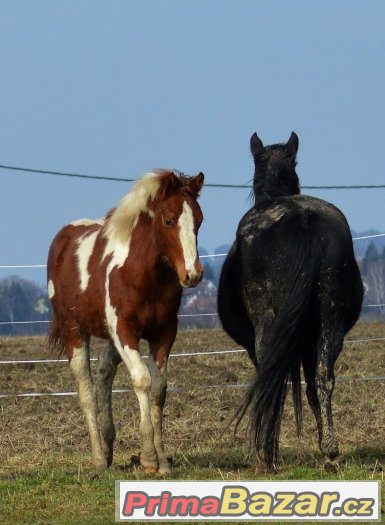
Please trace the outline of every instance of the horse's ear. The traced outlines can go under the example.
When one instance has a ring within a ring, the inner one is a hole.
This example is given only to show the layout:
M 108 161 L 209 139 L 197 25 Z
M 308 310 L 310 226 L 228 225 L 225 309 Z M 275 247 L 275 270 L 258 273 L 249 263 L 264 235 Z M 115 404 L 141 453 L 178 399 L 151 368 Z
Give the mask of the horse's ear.
M 299 145 L 299 140 L 297 134 L 293 131 L 291 134 L 286 146 L 289 151 L 291 155 L 291 156 L 295 157 L 297 153 Z
M 189 185 L 191 194 L 196 198 L 200 195 L 199 194 L 204 182 L 204 174 L 200 171 L 196 176 L 192 177 L 189 181 Z
M 161 189 L 159 193 L 159 196 L 161 196 L 161 200 L 164 200 L 171 196 L 176 190 L 182 186 L 182 182 L 178 176 L 171 172 L 164 178 L 164 179 L 162 183 Z
M 258 136 L 257 133 L 253 133 L 250 140 L 250 147 L 252 155 L 254 156 L 258 155 L 262 151 L 264 147 L 262 142 Z

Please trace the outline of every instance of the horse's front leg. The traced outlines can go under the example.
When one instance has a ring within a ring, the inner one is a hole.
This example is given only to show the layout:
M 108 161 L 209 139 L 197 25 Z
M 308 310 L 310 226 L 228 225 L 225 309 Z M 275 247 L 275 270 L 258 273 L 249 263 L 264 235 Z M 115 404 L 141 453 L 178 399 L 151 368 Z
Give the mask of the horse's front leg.
M 140 431 L 142 443 L 142 447 L 140 457 L 140 463 L 144 470 L 150 473 L 158 471 L 158 458 L 154 443 L 154 428 L 151 420 L 150 401 L 151 375 L 138 349 L 139 341 L 132 338 L 125 337 L 124 333 L 119 333 L 113 339 L 116 347 L 123 361 L 128 368 L 134 389 L 139 403 L 140 413 Z
M 151 347 L 151 354 L 149 358 L 149 368 L 152 380 L 151 385 L 150 403 L 151 413 L 151 418 L 154 430 L 154 444 L 158 455 L 159 467 L 158 473 L 161 475 L 167 475 L 171 473 L 171 469 L 165 454 L 162 435 L 163 408 L 165 403 L 167 387 L 167 357 L 160 363 L 158 363 Z

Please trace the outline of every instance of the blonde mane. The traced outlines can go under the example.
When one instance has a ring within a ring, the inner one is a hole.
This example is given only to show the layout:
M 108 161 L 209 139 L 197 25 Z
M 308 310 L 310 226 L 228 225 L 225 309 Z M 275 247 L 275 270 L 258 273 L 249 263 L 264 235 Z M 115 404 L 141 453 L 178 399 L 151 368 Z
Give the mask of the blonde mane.
M 148 207 L 148 200 L 154 200 L 160 187 L 162 178 L 170 172 L 163 170 L 155 170 L 145 174 L 142 178 L 138 180 L 128 194 L 122 198 L 118 205 L 106 219 L 104 230 L 106 237 L 124 243 L 128 242 L 142 212 L 150 215 L 153 213 Z

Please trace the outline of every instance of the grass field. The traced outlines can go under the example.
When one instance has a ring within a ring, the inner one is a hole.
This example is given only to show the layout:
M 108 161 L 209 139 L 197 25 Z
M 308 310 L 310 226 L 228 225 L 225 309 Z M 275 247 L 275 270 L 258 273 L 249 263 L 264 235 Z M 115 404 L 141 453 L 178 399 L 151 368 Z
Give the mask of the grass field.
M 362 378 L 385 375 L 385 347 L 384 341 L 346 344 L 336 368 L 336 377 L 343 380 L 337 384 L 334 396 L 335 423 L 345 463 L 337 473 L 323 471 L 323 459 L 318 451 L 315 423 L 306 404 L 304 411 L 304 430 L 301 440 L 296 439 L 290 398 L 287 402 L 281 436 L 282 469 L 278 474 L 265 477 L 259 474 L 255 457 L 248 453 L 245 436 L 246 426 L 242 424 L 235 438 L 230 422 L 243 396 L 244 388 L 233 386 L 247 383 L 253 371 L 245 353 L 209 356 L 177 357 L 170 360 L 169 373 L 169 392 L 165 413 L 165 440 L 167 451 L 173 462 L 172 479 L 338 479 L 382 480 L 385 466 L 385 381 L 367 381 Z M 0 398 L 0 523 L 12 524 L 98 525 L 114 523 L 114 480 L 147 479 L 146 475 L 130 466 L 130 456 L 139 452 L 138 413 L 136 400 L 132 392 L 114 395 L 115 420 L 117 429 L 116 452 L 113 467 L 95 479 L 91 467 L 87 431 L 75 397 Z M 0 393 L 74 391 L 74 385 L 66 365 L 56 364 L 17 365 L 0 365 Z M 180 332 L 172 353 L 195 352 L 236 348 L 221 330 Z M 0 338 L 0 359 L 46 358 L 45 339 L 41 337 Z M 385 337 L 385 324 L 360 324 L 347 336 L 348 340 Z M 122 365 L 113 387 L 128 388 L 130 382 Z M 101 342 L 95 341 L 95 355 Z

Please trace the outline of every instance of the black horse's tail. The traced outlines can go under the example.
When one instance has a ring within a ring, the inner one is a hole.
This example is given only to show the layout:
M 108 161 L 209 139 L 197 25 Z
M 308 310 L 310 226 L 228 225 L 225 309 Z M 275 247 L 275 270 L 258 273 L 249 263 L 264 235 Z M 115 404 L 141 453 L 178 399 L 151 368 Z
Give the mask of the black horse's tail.
M 317 266 L 319 248 L 311 232 L 310 223 L 303 228 L 291 223 L 292 228 L 288 228 L 292 233 L 285 236 L 283 251 L 287 253 L 286 262 L 286 269 L 287 288 L 282 305 L 268 333 L 264 336 L 261 360 L 256 375 L 245 397 L 239 416 L 238 423 L 245 414 L 251 405 L 250 438 L 255 445 L 258 456 L 263 460 L 269 470 L 273 470 L 277 464 L 280 426 L 289 377 L 291 378 L 297 430 L 300 434 L 302 421 L 301 386 L 301 376 L 300 372 L 303 334 L 306 314 L 309 305 L 311 291 Z

